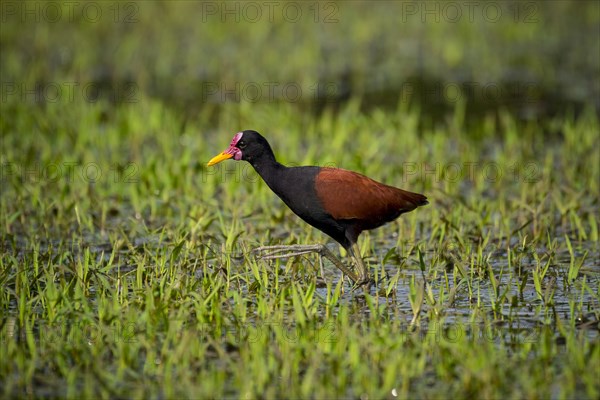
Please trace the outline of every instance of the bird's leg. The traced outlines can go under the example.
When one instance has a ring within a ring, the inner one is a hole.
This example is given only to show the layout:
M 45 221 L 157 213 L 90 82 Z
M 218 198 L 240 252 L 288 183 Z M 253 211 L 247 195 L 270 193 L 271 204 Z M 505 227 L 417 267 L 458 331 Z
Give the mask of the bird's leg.
M 346 266 L 328 250 L 326 246 L 322 244 L 317 244 L 313 245 L 285 245 L 263 246 L 254 249 L 254 252 L 263 253 L 261 258 L 267 260 L 279 258 L 287 258 L 294 257 L 310 253 L 317 253 L 332 262 L 344 274 L 348 276 L 356 283 L 360 280 L 358 277 L 351 269 Z
M 353 243 L 352 247 L 349 250 L 350 255 L 354 258 L 356 265 L 357 272 L 358 276 L 358 280 L 354 282 L 359 286 L 361 285 L 370 284 L 370 278 L 368 269 L 365 264 L 360 254 L 360 250 L 357 243 Z

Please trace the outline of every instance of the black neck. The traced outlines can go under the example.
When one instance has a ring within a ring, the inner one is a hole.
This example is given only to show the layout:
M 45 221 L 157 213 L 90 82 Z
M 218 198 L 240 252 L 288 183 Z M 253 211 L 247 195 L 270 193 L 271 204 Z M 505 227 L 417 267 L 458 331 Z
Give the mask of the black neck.
M 277 162 L 273 154 L 272 153 L 264 155 L 258 159 L 250 162 L 253 167 L 256 171 L 267 184 L 270 188 L 274 190 L 278 185 L 278 181 L 280 182 L 278 178 L 279 174 L 287 169 L 287 167 Z

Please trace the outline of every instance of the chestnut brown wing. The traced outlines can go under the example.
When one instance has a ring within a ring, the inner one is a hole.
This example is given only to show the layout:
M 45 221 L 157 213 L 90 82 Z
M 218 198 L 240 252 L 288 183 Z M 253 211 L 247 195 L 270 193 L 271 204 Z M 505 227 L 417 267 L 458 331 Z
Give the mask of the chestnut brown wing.
M 340 220 L 361 220 L 364 229 L 371 229 L 393 220 L 401 214 L 412 210 L 421 205 L 427 204 L 426 197 L 420 194 L 410 192 L 380 183 L 360 174 L 348 170 L 333 168 L 322 168 L 315 178 L 315 189 L 318 197 L 326 211 L 334 218 Z

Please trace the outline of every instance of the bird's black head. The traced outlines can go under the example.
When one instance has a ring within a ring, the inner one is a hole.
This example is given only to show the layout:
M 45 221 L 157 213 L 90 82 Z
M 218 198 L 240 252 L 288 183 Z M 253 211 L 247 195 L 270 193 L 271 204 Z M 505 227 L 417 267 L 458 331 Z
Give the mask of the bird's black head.
M 252 130 L 245 130 L 245 131 L 237 133 L 233 138 L 228 149 L 227 149 L 220 154 L 214 157 L 208 162 L 207 166 L 211 166 L 227 159 L 232 158 L 235 160 L 245 160 L 251 163 L 253 163 L 264 157 L 274 158 L 272 150 L 269 144 L 265 138 L 257 132 Z

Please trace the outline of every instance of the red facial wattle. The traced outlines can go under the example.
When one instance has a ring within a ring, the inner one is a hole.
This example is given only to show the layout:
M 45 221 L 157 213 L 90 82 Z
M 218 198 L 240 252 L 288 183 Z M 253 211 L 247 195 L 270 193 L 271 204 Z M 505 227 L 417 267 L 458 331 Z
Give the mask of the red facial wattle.
M 243 136 L 243 132 L 238 132 L 233 138 L 228 149 L 224 151 L 220 154 L 212 158 L 207 164 L 207 166 L 211 166 L 216 164 L 227 159 L 232 158 L 237 161 L 242 160 L 242 151 L 236 146 Z

